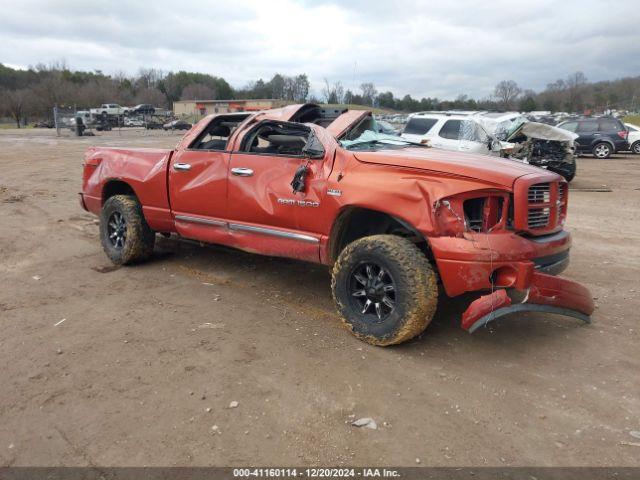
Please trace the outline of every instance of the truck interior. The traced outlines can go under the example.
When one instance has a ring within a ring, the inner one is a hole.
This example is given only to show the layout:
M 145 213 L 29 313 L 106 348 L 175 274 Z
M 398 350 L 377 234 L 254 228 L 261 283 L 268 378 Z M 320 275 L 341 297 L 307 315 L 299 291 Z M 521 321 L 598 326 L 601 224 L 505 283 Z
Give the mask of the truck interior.
M 271 121 L 266 121 L 260 123 L 253 129 L 246 134 L 241 144 L 240 151 L 243 152 L 267 155 L 303 156 L 302 150 L 306 144 L 310 134 L 310 129 L 304 125 L 292 123 Z
M 227 147 L 228 140 L 234 131 L 250 114 L 244 114 L 222 115 L 214 117 L 209 124 L 190 146 L 190 149 L 204 150 L 225 151 Z

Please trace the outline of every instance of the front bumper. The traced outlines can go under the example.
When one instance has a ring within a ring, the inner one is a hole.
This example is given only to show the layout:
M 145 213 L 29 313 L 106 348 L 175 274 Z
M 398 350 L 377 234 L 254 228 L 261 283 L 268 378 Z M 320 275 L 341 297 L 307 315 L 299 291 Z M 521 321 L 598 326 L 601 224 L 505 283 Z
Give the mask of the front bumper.
M 470 234 L 464 238 L 443 237 L 431 238 L 430 243 L 445 291 L 451 297 L 467 292 L 492 290 L 492 294 L 483 296 L 471 303 L 463 315 L 462 327 L 470 332 L 495 319 L 511 313 L 526 311 L 539 311 L 572 316 L 587 322 L 594 309 L 594 305 L 590 292 L 584 286 L 569 280 L 553 276 L 561 272 L 568 266 L 571 237 L 568 232 L 562 231 L 554 234 L 540 237 L 525 237 L 511 233 L 481 234 Z
M 508 314 L 526 311 L 534 311 L 551 313 L 578 318 L 586 323 L 590 323 L 590 316 L 594 310 L 594 304 L 589 290 L 580 284 L 566 279 L 536 272 L 532 276 L 531 285 L 523 293 L 525 298 L 519 303 L 513 303 L 512 299 L 504 289 L 498 290 L 489 295 L 483 296 L 472 302 L 464 313 L 462 319 L 462 328 L 472 333 L 479 328 L 489 322 Z
M 534 271 L 557 274 L 564 270 L 568 265 L 569 252 L 571 245 L 571 235 L 564 230 L 557 233 L 540 237 L 524 237 L 511 232 L 486 234 L 471 233 L 464 237 L 431 237 L 429 241 L 445 291 L 451 298 L 464 293 L 491 289 L 496 287 L 525 289 L 529 284 Z

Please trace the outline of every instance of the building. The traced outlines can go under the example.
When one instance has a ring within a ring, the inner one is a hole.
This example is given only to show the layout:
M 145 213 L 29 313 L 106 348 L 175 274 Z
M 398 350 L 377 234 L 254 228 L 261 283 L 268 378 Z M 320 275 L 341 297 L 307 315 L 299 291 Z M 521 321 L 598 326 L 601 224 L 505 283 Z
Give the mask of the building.
M 248 112 L 264 110 L 281 107 L 289 103 L 283 100 L 269 99 L 247 99 L 245 100 L 185 100 L 175 101 L 173 104 L 174 115 L 179 117 L 186 116 L 190 116 L 203 117 L 204 115 L 246 111 Z

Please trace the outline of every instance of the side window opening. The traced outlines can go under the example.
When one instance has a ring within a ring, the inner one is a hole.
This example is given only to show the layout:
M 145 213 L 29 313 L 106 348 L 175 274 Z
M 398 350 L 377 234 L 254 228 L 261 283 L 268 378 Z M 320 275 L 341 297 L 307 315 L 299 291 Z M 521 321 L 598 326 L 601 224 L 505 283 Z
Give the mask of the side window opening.
M 437 119 L 427 118 L 422 118 L 412 117 L 408 122 L 405 128 L 403 133 L 408 134 L 423 135 L 429 132 L 430 129 L 437 123 Z
M 558 127 L 571 132 L 575 132 L 577 128 L 578 125 L 577 122 L 569 122 L 559 126 Z
M 440 130 L 439 135 L 440 137 L 448 139 L 457 140 L 460 138 L 461 127 L 462 123 L 461 120 L 455 120 L 447 120 L 444 124 Z
M 240 150 L 242 152 L 266 155 L 300 156 L 304 155 L 302 151 L 306 144 L 310 134 L 310 129 L 304 125 L 298 124 L 279 122 L 267 121 L 260 124 L 246 135 L 242 142 Z
M 587 121 L 579 122 L 577 130 L 577 132 L 594 132 L 598 131 L 598 122 L 593 120 L 591 120 Z
M 599 130 L 604 131 L 617 131 L 623 129 L 623 128 L 620 123 L 620 122 L 614 119 L 600 119 L 599 122 Z
M 249 115 L 235 115 L 233 116 L 222 116 L 214 117 L 210 123 L 192 144 L 190 149 L 225 151 L 227 147 L 228 140 L 237 127 Z

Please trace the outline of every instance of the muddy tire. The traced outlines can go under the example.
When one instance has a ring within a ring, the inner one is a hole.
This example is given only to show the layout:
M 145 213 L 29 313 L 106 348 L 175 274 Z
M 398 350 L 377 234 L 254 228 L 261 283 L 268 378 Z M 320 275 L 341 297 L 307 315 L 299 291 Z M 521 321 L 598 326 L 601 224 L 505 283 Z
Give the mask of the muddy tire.
M 123 265 L 143 261 L 149 258 L 152 254 L 155 242 L 155 233 L 148 225 L 144 217 L 141 206 L 135 197 L 127 195 L 116 195 L 109 198 L 103 206 L 100 217 L 100 235 L 103 248 L 106 254 L 115 265 Z
M 593 157 L 600 159 L 604 159 L 609 158 L 612 153 L 613 153 L 613 149 L 609 143 L 603 142 L 595 144 L 592 150 Z
M 332 294 L 344 324 L 357 338 L 374 345 L 385 346 L 401 343 L 414 337 L 424 331 L 435 313 L 438 294 L 436 274 L 422 252 L 407 239 L 392 235 L 374 235 L 351 242 L 340 254 L 332 270 Z

